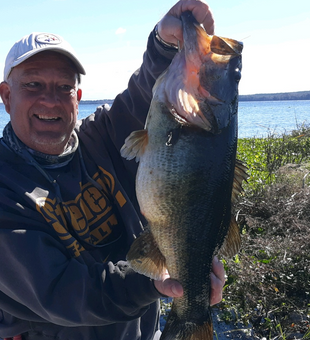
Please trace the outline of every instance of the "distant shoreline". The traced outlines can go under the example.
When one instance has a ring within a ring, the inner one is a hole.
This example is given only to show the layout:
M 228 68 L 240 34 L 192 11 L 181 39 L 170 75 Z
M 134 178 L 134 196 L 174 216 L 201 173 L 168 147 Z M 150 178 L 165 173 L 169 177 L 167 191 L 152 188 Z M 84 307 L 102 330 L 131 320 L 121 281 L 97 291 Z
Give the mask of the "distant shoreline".
M 299 92 L 278 93 L 263 94 L 245 95 L 240 95 L 239 98 L 240 101 L 273 101 L 294 100 L 310 100 L 310 91 L 301 91 Z
M 277 93 L 258 94 L 244 95 L 239 95 L 239 101 L 269 101 L 300 100 L 310 100 L 310 91 L 301 91 L 297 92 Z M 80 104 L 83 105 L 99 104 L 97 105 L 107 104 L 112 105 L 114 99 L 104 99 L 100 100 L 81 100 Z M 0 106 L 4 104 L 0 102 Z
M 277 93 L 265 94 L 242 95 L 239 96 L 239 101 L 273 101 L 294 100 L 310 100 L 310 91 L 302 91 L 298 92 Z M 101 104 L 106 103 L 110 105 L 112 105 L 112 104 L 114 100 L 112 99 L 104 99 L 102 100 L 83 100 L 79 103 L 82 104 Z

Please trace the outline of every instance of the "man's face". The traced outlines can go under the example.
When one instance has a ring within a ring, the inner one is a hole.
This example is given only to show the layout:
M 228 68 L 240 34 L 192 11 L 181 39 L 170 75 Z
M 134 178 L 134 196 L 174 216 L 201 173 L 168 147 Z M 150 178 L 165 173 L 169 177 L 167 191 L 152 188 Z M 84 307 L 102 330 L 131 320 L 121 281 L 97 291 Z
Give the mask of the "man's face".
M 78 109 L 78 104 L 82 93 L 77 89 L 77 72 L 69 59 L 63 55 L 55 52 L 41 52 L 23 62 L 19 65 L 13 68 L 7 83 L 0 83 L 0 94 L 7 111 L 10 115 L 12 127 L 18 138 L 26 145 L 35 150 L 48 154 L 61 154 L 65 149 L 77 119 Z

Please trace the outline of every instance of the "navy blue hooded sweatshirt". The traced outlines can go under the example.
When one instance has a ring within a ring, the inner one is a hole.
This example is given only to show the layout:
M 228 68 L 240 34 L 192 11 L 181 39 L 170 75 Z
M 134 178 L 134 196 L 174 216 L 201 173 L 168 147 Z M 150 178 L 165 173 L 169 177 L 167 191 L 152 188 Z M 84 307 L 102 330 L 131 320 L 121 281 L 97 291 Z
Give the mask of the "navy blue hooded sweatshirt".
M 126 137 L 134 130 L 143 128 L 151 99 L 151 91 L 156 79 L 168 66 L 175 52 L 160 45 L 151 32 L 142 66 L 130 79 L 127 90 L 117 96 L 110 110 L 100 106 L 96 112 L 78 123 L 73 135 L 78 137 L 78 147 L 72 154 L 69 161 L 57 168 L 39 163 L 18 139 L 9 145 L 2 137 L 0 146 L 0 338 L 10 337 L 22 334 L 23 339 L 37 340 L 41 339 L 76 340 L 151 340 L 159 329 L 159 294 L 150 279 L 134 272 L 124 260 L 131 243 L 143 230 L 143 218 L 140 214 L 135 194 L 135 177 L 137 165 L 134 161 L 129 162 L 121 158 L 119 151 Z

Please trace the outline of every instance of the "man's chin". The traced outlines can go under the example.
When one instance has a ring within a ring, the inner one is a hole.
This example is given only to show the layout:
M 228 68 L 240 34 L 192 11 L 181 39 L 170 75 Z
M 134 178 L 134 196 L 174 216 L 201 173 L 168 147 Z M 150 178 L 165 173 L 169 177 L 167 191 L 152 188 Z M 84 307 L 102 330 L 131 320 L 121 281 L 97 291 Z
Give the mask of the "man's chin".
M 43 138 L 39 138 L 38 135 L 36 139 L 32 141 L 32 145 L 31 148 L 42 153 L 54 155 L 58 155 L 63 153 L 65 150 L 67 144 L 67 140 L 64 136 L 58 137 L 60 136 L 46 136 L 46 133 Z

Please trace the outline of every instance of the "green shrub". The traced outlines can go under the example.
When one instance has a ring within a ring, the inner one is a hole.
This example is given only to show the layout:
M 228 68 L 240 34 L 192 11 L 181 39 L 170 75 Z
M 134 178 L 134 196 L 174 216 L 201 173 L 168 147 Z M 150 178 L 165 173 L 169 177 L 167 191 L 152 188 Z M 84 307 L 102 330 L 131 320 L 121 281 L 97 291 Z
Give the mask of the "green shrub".
M 299 130 L 295 130 L 289 135 L 283 134 L 281 137 L 271 133 L 267 138 L 249 138 L 239 139 L 238 144 L 237 157 L 248 165 L 249 182 L 243 186 L 248 195 L 256 194 L 265 188 L 265 186 L 275 182 L 278 169 L 286 164 L 300 164 L 304 162 L 310 161 L 310 128 L 303 126 Z

